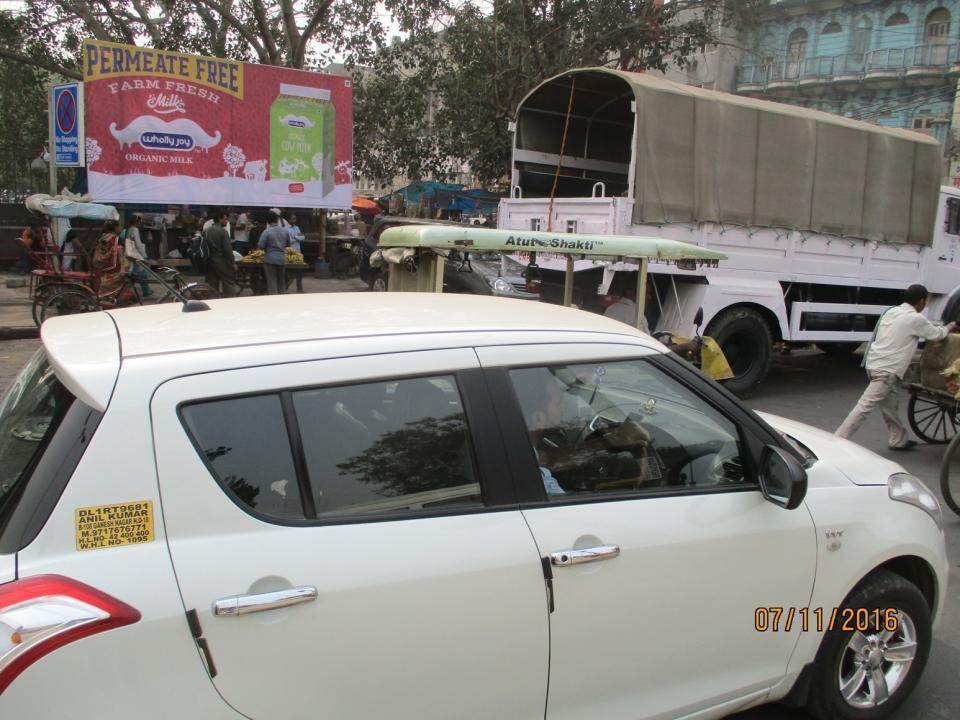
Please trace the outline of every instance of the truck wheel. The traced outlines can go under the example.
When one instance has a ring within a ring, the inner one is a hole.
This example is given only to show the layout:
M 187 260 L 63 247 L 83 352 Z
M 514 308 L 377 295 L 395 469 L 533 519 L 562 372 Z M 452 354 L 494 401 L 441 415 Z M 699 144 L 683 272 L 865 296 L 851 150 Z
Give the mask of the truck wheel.
M 710 323 L 706 335 L 715 339 L 723 351 L 734 374 L 734 378 L 724 382 L 725 388 L 742 397 L 746 396 L 765 378 L 770 366 L 772 350 L 772 338 L 770 330 L 764 318 L 755 310 L 748 308 L 733 308 L 722 313 Z

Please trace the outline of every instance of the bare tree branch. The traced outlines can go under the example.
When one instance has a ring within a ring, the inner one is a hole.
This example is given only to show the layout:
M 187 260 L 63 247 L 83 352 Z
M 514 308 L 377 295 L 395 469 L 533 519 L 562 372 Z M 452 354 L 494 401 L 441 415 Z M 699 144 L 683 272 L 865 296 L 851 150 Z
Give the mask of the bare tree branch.
M 288 54 L 288 65 L 291 64 L 295 53 L 299 49 L 300 43 L 300 34 L 297 25 L 293 4 L 293 0 L 280 0 L 281 15 L 287 40 Z
M 65 67 L 51 60 L 38 59 L 18 52 L 2 46 L 0 46 L 0 58 L 3 58 L 58 74 L 68 78 L 82 80 L 82 76 L 79 71 Z
M 156 46 L 161 46 L 163 41 L 158 24 L 154 19 L 150 17 L 148 12 L 142 0 L 133 0 L 133 6 L 152 42 Z
M 65 0 L 60 4 L 72 12 L 83 21 L 88 31 L 92 33 L 95 38 L 104 41 L 109 41 L 113 39 L 110 33 L 99 19 L 92 11 L 91 6 L 84 2 L 70 2 Z
M 320 23 L 325 19 L 334 0 L 323 0 L 317 7 L 312 16 L 307 23 L 301 36 L 298 46 L 291 49 L 294 53 L 294 61 L 293 65 L 296 67 L 302 67 L 306 56 L 306 49 L 309 42 L 319 27 Z
M 197 4 L 205 6 L 225 20 L 257 54 L 259 61 L 264 64 L 276 64 L 273 57 L 253 32 L 237 17 L 228 4 L 214 0 L 196 0 Z M 272 42 L 272 38 L 269 32 L 264 35 L 267 40 Z
M 252 6 L 254 14 L 261 36 L 264 40 L 270 64 L 276 65 L 280 64 L 280 57 L 273 34 L 270 27 L 265 8 L 261 0 L 252 0 Z

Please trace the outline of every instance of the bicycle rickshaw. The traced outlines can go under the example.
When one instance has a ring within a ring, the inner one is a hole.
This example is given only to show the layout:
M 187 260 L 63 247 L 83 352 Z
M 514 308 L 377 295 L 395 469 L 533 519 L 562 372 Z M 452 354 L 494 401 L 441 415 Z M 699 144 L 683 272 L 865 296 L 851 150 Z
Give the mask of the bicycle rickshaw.
M 75 242 L 73 251 L 69 252 L 46 242 L 46 233 L 41 233 L 35 246 L 26 251 L 34 268 L 30 274 L 28 291 L 32 302 L 32 314 L 34 322 L 39 325 L 41 321 L 40 314 L 46 300 L 58 292 L 80 286 L 88 287 L 96 284 L 96 274 L 90 269 L 91 263 L 83 242 Z M 35 195 L 28 197 L 25 204 L 30 211 L 52 218 L 76 218 L 97 221 L 116 220 L 119 216 L 114 207 L 97 203 L 79 202 L 70 199 L 54 198 L 48 195 Z M 63 266 L 68 258 L 79 262 L 80 268 L 64 270 Z
M 156 303 L 183 302 L 218 298 L 219 294 L 213 287 L 201 282 L 187 283 L 176 269 L 165 267 L 152 268 L 145 263 L 131 259 L 131 270 L 123 273 L 123 281 L 118 288 L 106 294 L 97 293 L 96 284 L 90 286 L 76 283 L 51 294 L 44 302 L 39 312 L 39 324 L 50 317 L 97 311 L 143 303 L 139 288 L 141 278 L 132 271 L 136 268 L 147 274 L 148 282 L 161 286 L 162 292 Z M 133 301 L 125 302 L 124 298 L 133 296 Z

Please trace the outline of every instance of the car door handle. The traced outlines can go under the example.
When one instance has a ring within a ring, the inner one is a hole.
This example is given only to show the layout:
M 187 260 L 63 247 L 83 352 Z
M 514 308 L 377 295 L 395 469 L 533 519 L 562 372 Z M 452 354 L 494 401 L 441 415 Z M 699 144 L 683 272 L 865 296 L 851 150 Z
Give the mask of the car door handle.
M 316 600 L 319 592 L 315 586 L 300 586 L 283 590 L 257 594 L 237 595 L 219 599 L 213 602 L 213 615 L 218 616 L 236 616 L 265 611 L 299 604 Z
M 570 549 L 555 552 L 551 554 L 551 564 L 557 566 L 564 566 L 595 562 L 605 560 L 616 558 L 620 553 L 620 548 L 616 545 L 605 545 L 588 548 L 580 549 Z

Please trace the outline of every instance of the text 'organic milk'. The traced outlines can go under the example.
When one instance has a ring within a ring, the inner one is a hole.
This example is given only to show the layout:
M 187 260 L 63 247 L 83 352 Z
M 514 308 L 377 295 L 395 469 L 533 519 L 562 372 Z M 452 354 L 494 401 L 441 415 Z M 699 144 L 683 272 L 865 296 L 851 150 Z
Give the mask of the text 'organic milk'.
M 279 95 L 270 108 L 270 178 L 303 182 L 322 182 L 324 196 L 334 190 L 334 149 L 335 111 L 330 99 L 330 90 L 281 83 Z

